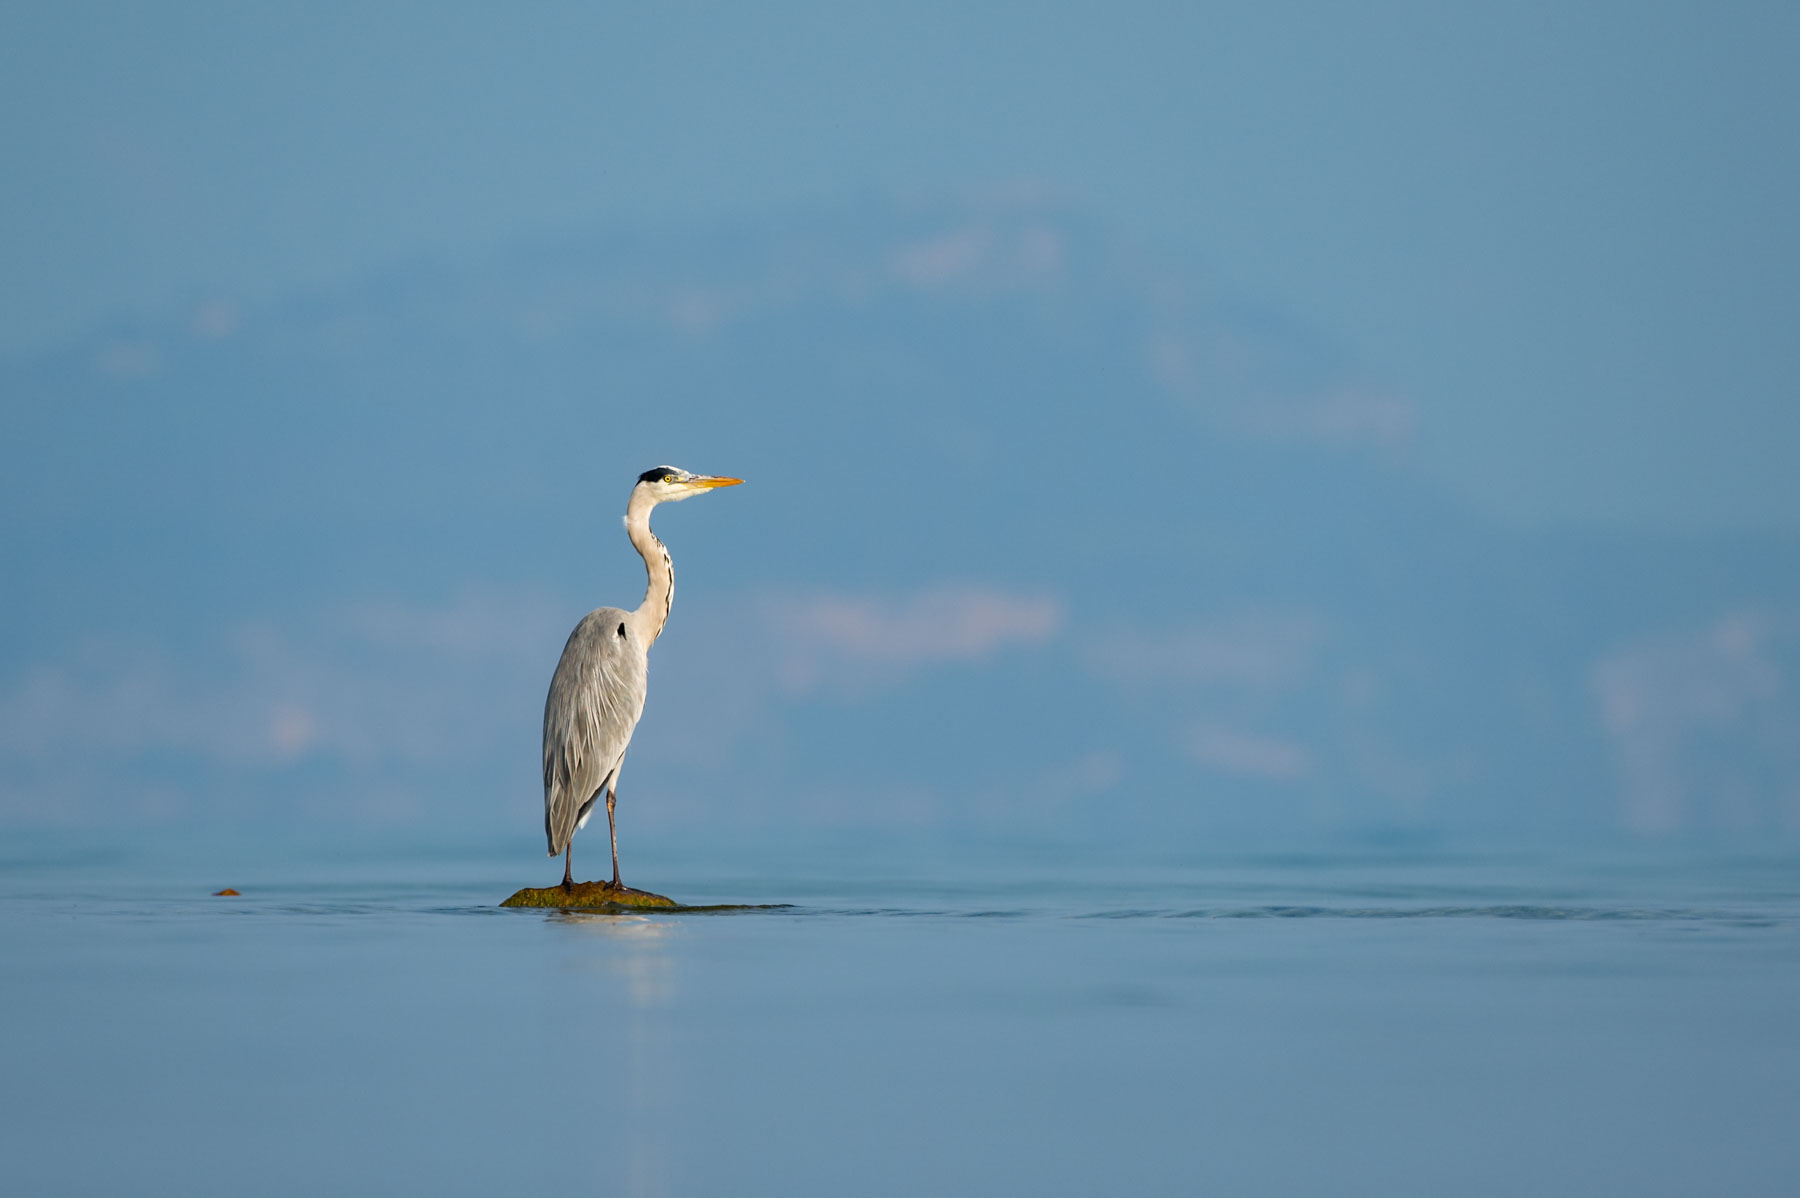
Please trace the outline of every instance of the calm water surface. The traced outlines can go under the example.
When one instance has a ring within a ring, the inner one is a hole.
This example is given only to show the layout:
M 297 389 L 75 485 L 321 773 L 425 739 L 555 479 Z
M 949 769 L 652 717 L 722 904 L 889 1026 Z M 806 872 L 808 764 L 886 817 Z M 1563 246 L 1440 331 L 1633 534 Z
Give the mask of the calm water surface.
M 44 836 L 15 839 L 0 852 L 0 1179 L 12 1194 L 614 1193 L 631 1195 L 1144 1194 L 1782 1194 L 1800 1193 L 1800 864 L 1793 856 L 1483 855 L 1361 850 L 1077 865 L 1068 853 L 795 852 L 722 864 L 654 863 L 632 876 L 689 902 L 790 903 L 779 909 L 708 915 L 612 916 L 497 910 L 500 897 L 557 872 L 527 851 L 338 860 L 300 853 L 223 873 L 217 860 Z

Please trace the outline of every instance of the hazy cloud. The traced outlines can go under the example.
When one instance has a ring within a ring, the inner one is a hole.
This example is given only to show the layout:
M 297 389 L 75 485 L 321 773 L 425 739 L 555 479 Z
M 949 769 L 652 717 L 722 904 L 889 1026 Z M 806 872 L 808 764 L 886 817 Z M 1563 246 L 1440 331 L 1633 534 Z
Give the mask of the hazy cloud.
M 309 809 L 404 817 L 449 802 L 528 806 L 535 793 L 538 722 L 547 683 L 564 640 L 583 609 L 534 593 L 468 591 L 435 604 L 362 600 L 288 620 L 246 619 L 191 651 L 100 642 L 0 680 L 0 811 L 25 820 L 100 818 L 120 789 L 147 787 L 163 762 L 180 786 L 160 796 L 154 816 L 263 803 L 302 792 Z M 897 686 L 922 667 L 974 664 L 1052 639 L 1064 625 L 1063 605 L 1053 597 L 980 586 L 941 586 L 898 595 L 818 593 L 759 598 L 721 622 L 723 607 L 693 608 L 658 655 L 660 717 L 637 738 L 635 762 L 652 776 L 742 764 L 748 734 L 780 725 L 780 696 Z M 904 807 L 918 819 L 928 788 L 910 790 Z
M 1312 771 L 1311 759 L 1305 747 L 1294 741 L 1209 722 L 1193 728 L 1185 745 L 1189 754 L 1201 764 L 1220 771 L 1278 781 L 1290 781 L 1302 778 Z
M 917 286 L 929 286 L 947 282 L 976 268 L 988 250 L 990 238 L 983 229 L 963 229 L 901 246 L 892 255 L 893 272 L 901 279 Z
M 526 747 L 527 761 L 542 689 L 575 614 L 540 596 L 473 591 L 432 607 L 383 602 L 345 605 L 292 623 L 261 620 L 236 624 L 198 651 L 178 656 L 158 647 L 93 642 L 65 660 L 41 663 L 11 679 L 0 679 L 0 786 L 11 776 L 9 808 L 93 798 L 82 789 L 114 789 L 145 760 L 179 757 L 205 770 L 279 771 L 310 760 L 331 760 L 354 773 L 396 767 L 411 771 L 469 762 L 510 741 Z M 78 776 L 88 781 L 23 794 L 16 779 Z M 73 775 L 62 766 L 80 762 Z
M 781 635 L 780 678 L 789 689 L 806 692 L 836 680 L 857 682 L 896 677 L 923 665 L 981 660 L 1009 647 L 1041 643 L 1055 636 L 1065 621 L 1064 606 L 1055 598 L 977 586 L 945 586 L 890 597 L 819 593 L 795 597 L 770 604 L 771 616 Z
M 1016 219 L 995 218 L 953 227 L 897 246 L 888 256 L 891 274 L 904 284 L 921 289 L 933 289 L 955 284 L 977 283 L 1001 287 L 1031 287 L 1063 270 L 1068 253 L 1065 236 L 1049 224 L 1036 222 L 1020 224 Z
M 203 302 L 195 308 L 190 319 L 190 331 L 194 337 L 206 340 L 216 340 L 231 336 L 240 326 L 240 314 L 236 305 L 226 300 L 216 299 Z
M 1751 610 L 1725 614 L 1703 629 L 1646 639 L 1626 646 L 1598 661 L 1590 672 L 1593 694 L 1621 776 L 1626 823 L 1640 832 L 1663 833 L 1693 826 L 1744 829 L 1770 825 L 1800 826 L 1800 623 Z
M 95 364 L 100 372 L 111 377 L 122 379 L 144 378 L 157 373 L 162 367 L 162 352 L 156 343 L 146 340 L 122 340 L 109 343 L 99 351 Z
M 1181 628 L 1158 630 L 1129 630 L 1097 643 L 1088 651 L 1088 663 L 1094 671 L 1120 684 L 1166 683 L 1207 687 L 1231 687 L 1267 692 L 1290 687 L 1306 673 L 1324 639 L 1324 622 L 1315 614 L 1304 612 L 1272 612 L 1228 615 L 1199 620 Z
M 1290 342 L 1232 334 L 1215 329 L 1187 332 L 1190 323 L 1204 327 L 1204 322 L 1192 317 L 1185 321 L 1171 321 L 1171 327 L 1152 339 L 1147 356 L 1152 376 L 1171 393 L 1231 430 L 1267 438 L 1315 441 L 1342 447 L 1369 445 L 1392 448 L 1411 442 L 1417 424 L 1416 405 L 1398 394 L 1357 381 L 1349 366 L 1319 363 L 1296 368 Z
M 1416 425 L 1415 407 L 1407 400 L 1382 391 L 1351 386 L 1285 402 L 1266 402 L 1245 407 L 1236 414 L 1236 421 L 1245 431 L 1273 437 L 1320 441 L 1341 446 L 1368 444 L 1393 447 L 1410 441 Z

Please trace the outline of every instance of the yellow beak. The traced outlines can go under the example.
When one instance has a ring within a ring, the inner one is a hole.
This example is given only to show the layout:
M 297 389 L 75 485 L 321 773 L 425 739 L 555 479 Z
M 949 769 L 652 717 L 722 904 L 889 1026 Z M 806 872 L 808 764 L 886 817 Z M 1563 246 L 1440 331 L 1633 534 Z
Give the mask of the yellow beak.
M 737 478 L 718 476 L 696 476 L 685 481 L 691 486 L 706 488 L 717 488 L 742 484 L 743 480 Z

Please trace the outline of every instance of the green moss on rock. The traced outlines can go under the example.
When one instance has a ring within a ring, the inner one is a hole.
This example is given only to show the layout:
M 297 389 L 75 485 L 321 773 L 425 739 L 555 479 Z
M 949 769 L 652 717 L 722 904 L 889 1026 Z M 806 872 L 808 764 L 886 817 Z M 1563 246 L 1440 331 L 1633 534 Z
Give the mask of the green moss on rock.
M 550 908 L 603 910 L 626 909 L 677 909 L 682 905 L 664 896 L 623 886 L 616 887 L 604 882 L 581 882 L 567 888 L 560 885 L 544 888 L 526 888 L 520 890 L 499 905 L 506 907 Z

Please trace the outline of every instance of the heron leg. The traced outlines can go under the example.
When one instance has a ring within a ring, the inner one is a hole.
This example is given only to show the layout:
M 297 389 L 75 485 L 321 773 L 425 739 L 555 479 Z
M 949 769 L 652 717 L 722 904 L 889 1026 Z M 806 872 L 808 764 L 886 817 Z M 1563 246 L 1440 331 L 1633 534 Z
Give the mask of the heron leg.
M 562 885 L 565 890 L 571 890 L 573 885 L 571 870 L 572 860 L 572 835 L 570 842 L 566 847 L 565 854 L 565 871 Z
M 612 879 L 610 885 L 615 889 L 621 886 L 619 872 L 616 827 L 614 816 L 614 810 L 616 799 L 616 790 L 609 788 L 606 797 L 606 804 L 611 842 L 613 869 Z

